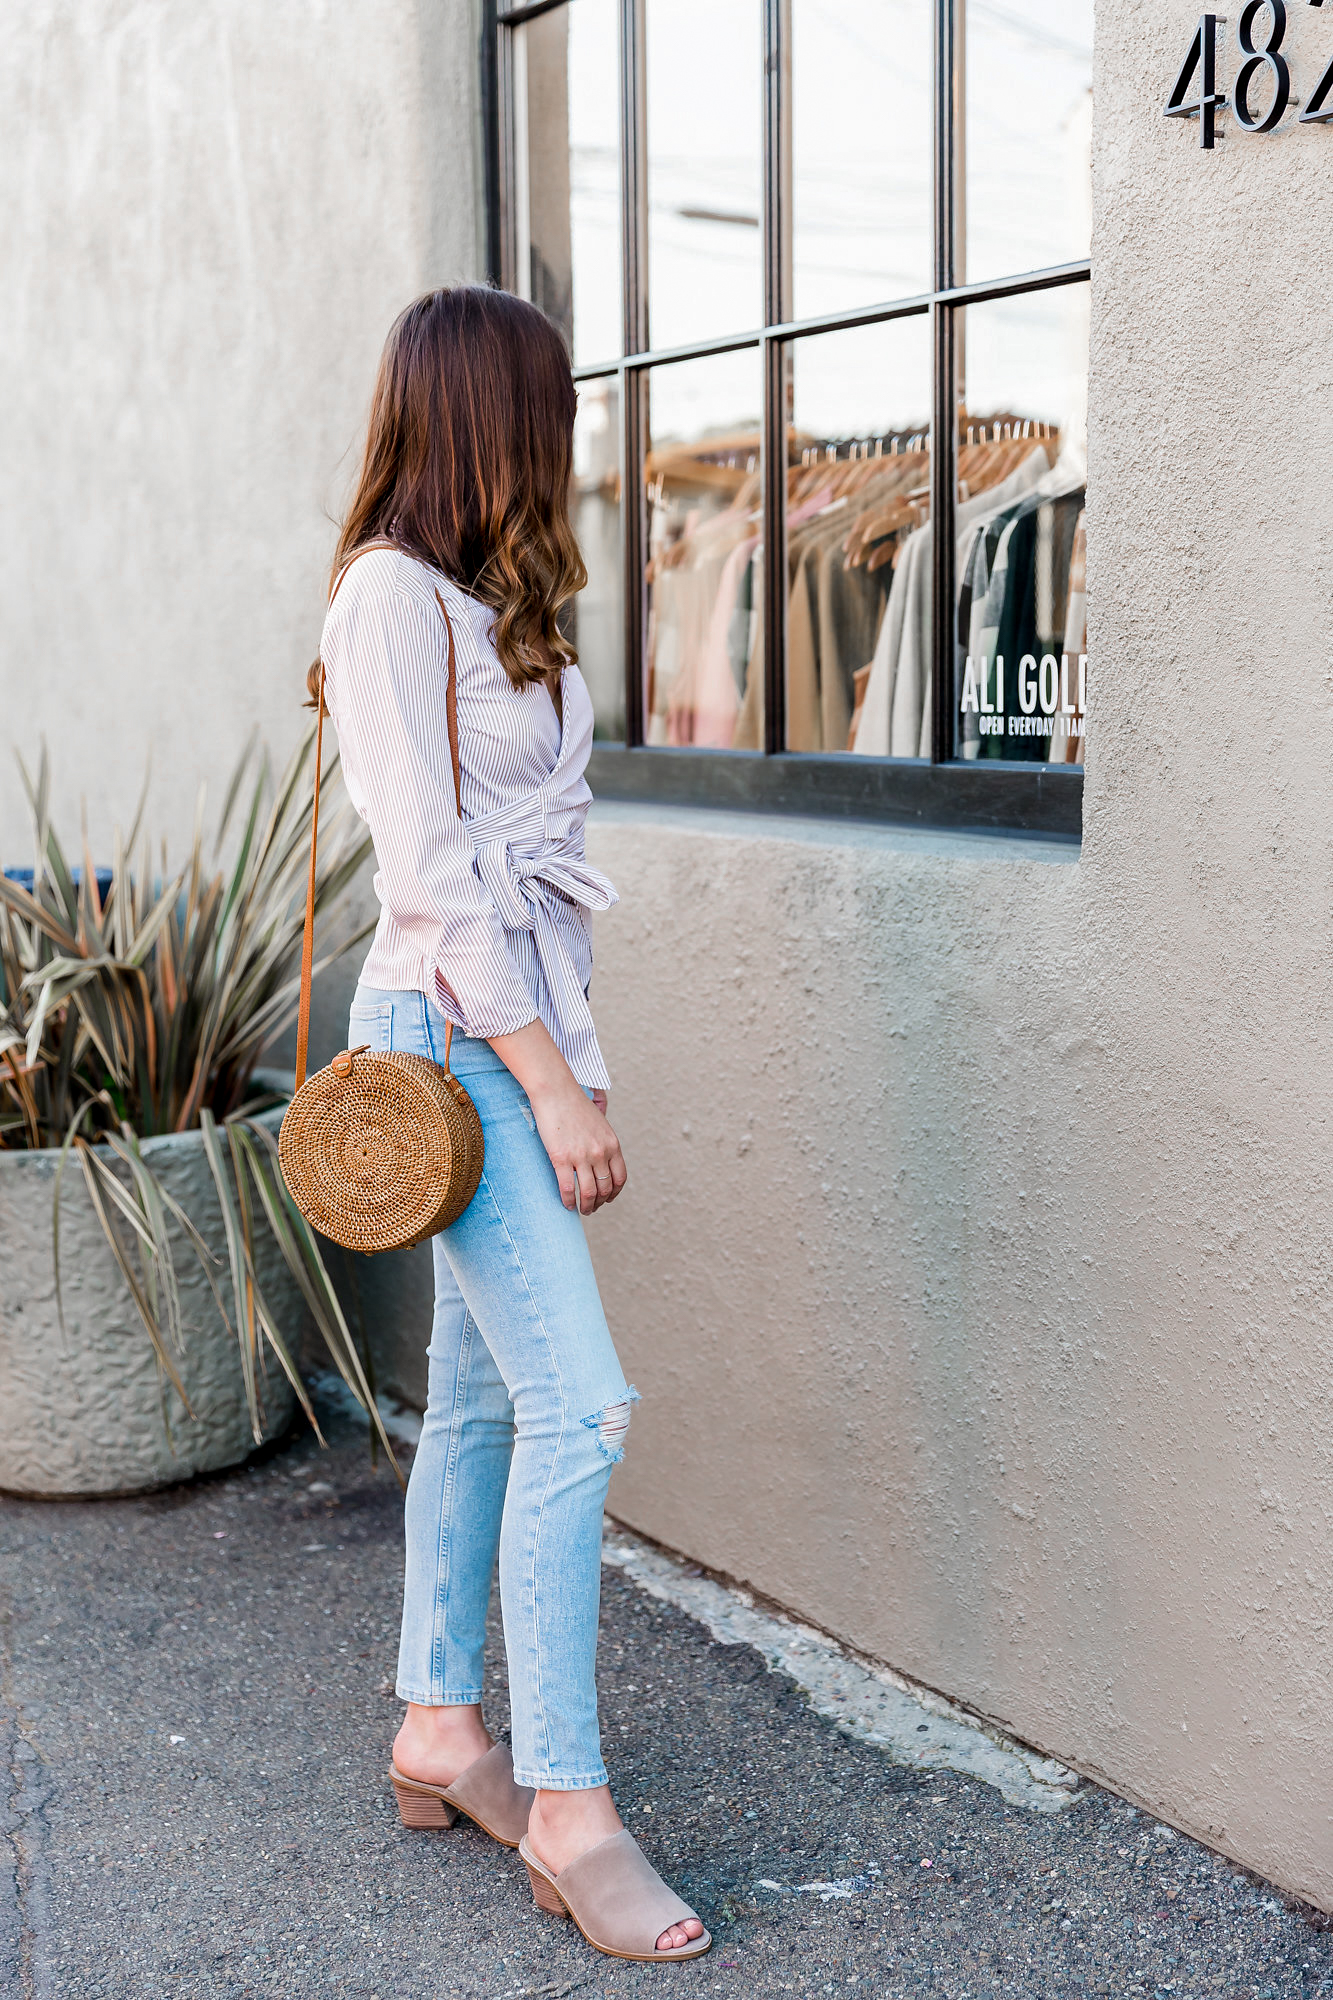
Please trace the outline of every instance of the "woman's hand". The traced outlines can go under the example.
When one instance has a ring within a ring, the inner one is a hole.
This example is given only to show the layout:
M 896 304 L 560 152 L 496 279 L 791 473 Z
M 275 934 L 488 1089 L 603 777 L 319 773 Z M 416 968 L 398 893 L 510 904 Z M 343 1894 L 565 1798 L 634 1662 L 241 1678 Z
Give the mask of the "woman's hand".
M 541 1139 L 556 1173 L 564 1206 L 587 1215 L 616 1197 L 626 1183 L 627 1170 L 619 1142 L 606 1117 L 606 1092 L 596 1089 L 589 1100 L 540 1019 L 513 1033 L 492 1038 L 491 1044 L 527 1094 Z
M 564 1205 L 586 1215 L 615 1198 L 626 1183 L 627 1171 L 618 1140 L 604 1113 L 605 1094 L 600 1105 L 587 1097 L 571 1076 L 568 1087 L 529 1095 L 538 1130 L 556 1172 Z

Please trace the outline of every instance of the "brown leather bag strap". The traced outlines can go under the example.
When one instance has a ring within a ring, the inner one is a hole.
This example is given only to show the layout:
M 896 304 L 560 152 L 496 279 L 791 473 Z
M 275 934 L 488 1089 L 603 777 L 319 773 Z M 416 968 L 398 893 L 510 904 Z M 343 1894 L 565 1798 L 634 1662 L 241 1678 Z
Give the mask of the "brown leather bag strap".
M 454 782 L 458 819 L 462 822 L 461 775 L 456 690 L 455 651 L 452 624 L 438 586 L 434 594 L 445 622 L 448 648 L 446 698 L 446 720 Z
M 297 1032 L 295 1087 L 298 1091 L 305 1082 L 307 1067 L 313 957 L 317 840 L 322 758 L 322 727 L 325 710 L 324 702 L 325 668 L 321 657 L 318 697 L 312 823 L 303 938 Z
M 325 710 L 325 668 L 321 656 L 318 698 L 311 838 L 304 922 L 297 1029 L 295 1087 L 298 1091 L 306 1080 L 312 983 L 318 823 L 322 767 L 322 727 Z M 437 586 L 435 593 L 446 627 L 448 652 L 446 694 L 446 721 L 458 816 L 462 819 L 461 778 L 457 708 L 454 634 L 447 610 Z M 367 543 L 353 552 L 335 581 L 328 600 L 331 605 L 353 561 L 374 549 L 398 547 L 389 539 L 383 538 Z M 445 1069 L 449 1069 L 449 1047 L 452 1037 L 452 1023 L 447 1027 Z

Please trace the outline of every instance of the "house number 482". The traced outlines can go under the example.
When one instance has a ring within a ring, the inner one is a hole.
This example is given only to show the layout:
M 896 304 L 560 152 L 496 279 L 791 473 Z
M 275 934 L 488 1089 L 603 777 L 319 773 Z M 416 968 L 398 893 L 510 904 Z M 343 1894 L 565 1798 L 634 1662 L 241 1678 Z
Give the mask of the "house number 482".
M 1236 34 L 1240 63 L 1230 96 L 1217 88 L 1217 28 L 1225 24 L 1225 16 L 1203 13 L 1164 110 L 1166 117 L 1199 117 L 1201 148 L 1212 149 L 1215 142 L 1216 112 L 1229 109 L 1243 133 L 1269 133 L 1276 128 L 1292 103 L 1290 66 L 1282 51 L 1287 25 L 1286 0 L 1245 0 L 1237 19 Z M 1328 64 L 1298 122 L 1333 122 L 1333 63 Z M 1322 6 L 1324 0 L 1309 0 L 1310 6 Z

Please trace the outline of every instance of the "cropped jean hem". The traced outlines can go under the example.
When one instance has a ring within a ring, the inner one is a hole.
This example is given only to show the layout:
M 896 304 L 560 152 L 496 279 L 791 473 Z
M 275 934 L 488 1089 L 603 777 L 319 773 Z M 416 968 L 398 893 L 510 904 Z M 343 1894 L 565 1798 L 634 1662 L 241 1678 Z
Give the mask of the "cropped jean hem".
M 604 1766 L 595 1774 L 570 1776 L 539 1772 L 514 1766 L 514 1777 L 516 1784 L 538 1790 L 569 1792 L 595 1789 L 608 1784 L 608 1776 Z
M 423 1693 L 408 1686 L 399 1681 L 395 1690 L 397 1699 L 425 1707 L 442 1707 L 468 1705 L 480 1705 L 483 1699 L 483 1690 L 479 1688 L 468 1690 Z

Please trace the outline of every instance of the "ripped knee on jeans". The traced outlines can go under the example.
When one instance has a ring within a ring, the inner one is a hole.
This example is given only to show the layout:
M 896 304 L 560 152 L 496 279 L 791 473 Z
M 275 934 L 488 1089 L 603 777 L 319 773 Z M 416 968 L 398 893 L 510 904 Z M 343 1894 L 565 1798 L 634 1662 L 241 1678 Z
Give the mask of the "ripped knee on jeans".
M 581 1419 L 584 1426 L 595 1431 L 599 1448 L 606 1459 L 613 1463 L 619 1463 L 624 1457 L 624 1442 L 629 1428 L 633 1403 L 639 1399 L 638 1392 L 631 1387 L 624 1399 L 605 1405 L 601 1410 Z

